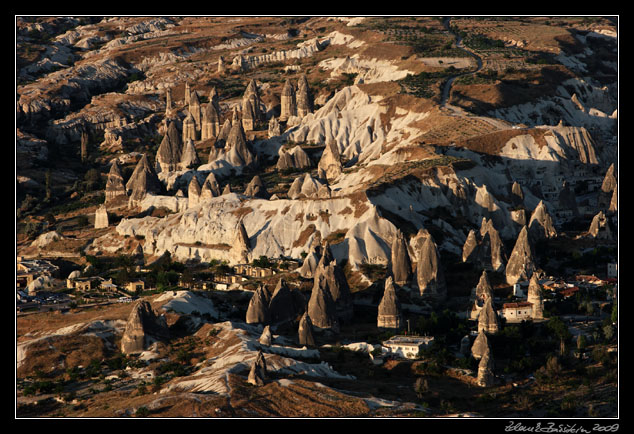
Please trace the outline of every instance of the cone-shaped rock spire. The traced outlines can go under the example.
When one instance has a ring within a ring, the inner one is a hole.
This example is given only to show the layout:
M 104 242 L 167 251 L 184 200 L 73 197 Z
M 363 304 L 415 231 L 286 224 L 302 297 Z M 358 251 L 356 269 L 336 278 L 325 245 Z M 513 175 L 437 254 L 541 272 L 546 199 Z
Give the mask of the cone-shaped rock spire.
M 412 266 L 405 238 L 401 231 L 397 229 L 391 247 L 391 260 L 390 264 L 391 268 L 391 273 L 396 284 L 401 285 L 405 285 L 412 279 Z
M 444 276 L 440 262 L 439 254 L 433 238 L 429 234 L 426 238 L 419 252 L 417 268 L 417 280 L 421 296 L 425 296 L 437 300 L 441 300 L 446 298 L 446 286 Z
M 396 295 L 396 291 L 393 283 L 392 276 L 388 276 L 385 282 L 384 294 L 378 306 L 377 327 L 384 328 L 398 329 L 402 326 L 401 317 L 400 303 Z
M 527 301 L 532 304 L 532 318 L 537 319 L 543 319 L 543 310 L 544 306 L 541 287 L 538 281 L 536 274 L 533 274 L 530 280 L 528 290 Z
M 529 279 L 532 275 L 536 268 L 534 261 L 534 257 L 531 244 L 529 240 L 527 227 L 525 225 L 520 232 L 506 267 L 506 280 L 509 285 L 512 285 L 520 281 Z
M 121 342 L 121 351 L 125 354 L 139 353 L 144 351 L 153 341 L 167 339 L 169 336 L 169 332 L 165 322 L 156 316 L 149 302 L 145 300 L 139 300 L 134 306 L 128 318 Z
M 269 303 L 270 302 L 269 295 L 265 288 L 261 284 L 251 298 L 247 309 L 246 318 L 246 322 L 249 324 L 269 324 L 270 320 Z
M 106 184 L 105 193 L 106 203 L 120 196 L 126 196 L 126 189 L 124 183 L 123 176 L 121 172 L 120 167 L 117 161 L 113 160 L 108 176 Z
M 307 312 L 305 312 L 301 318 L 299 323 L 298 332 L 298 339 L 299 345 L 310 347 L 315 347 L 316 345 L 315 340 L 313 334 L 313 329 L 312 322 Z

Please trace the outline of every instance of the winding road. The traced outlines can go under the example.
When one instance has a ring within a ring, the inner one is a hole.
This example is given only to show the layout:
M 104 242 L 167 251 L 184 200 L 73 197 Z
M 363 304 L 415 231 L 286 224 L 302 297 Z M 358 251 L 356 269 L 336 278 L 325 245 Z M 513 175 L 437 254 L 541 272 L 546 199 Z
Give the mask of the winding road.
M 441 107 L 447 107 L 447 102 L 449 98 L 452 86 L 455 79 L 462 76 L 474 74 L 478 72 L 482 69 L 483 65 L 482 59 L 476 54 L 465 47 L 462 43 L 462 39 L 459 34 L 454 33 L 451 28 L 450 23 L 451 18 L 447 17 L 444 21 L 443 24 L 449 33 L 451 33 L 456 39 L 456 47 L 462 50 L 476 59 L 477 67 L 475 70 L 471 71 L 463 72 L 450 76 L 445 83 L 442 94 L 441 101 Z M 448 106 L 455 110 L 456 108 L 450 105 Z
M 498 129 L 507 129 L 511 127 L 511 124 L 503 120 L 484 116 L 477 116 L 468 112 L 461 108 L 450 104 L 448 102 L 454 80 L 459 77 L 474 74 L 482 70 L 483 66 L 483 62 L 480 56 L 475 53 L 464 46 L 460 35 L 453 32 L 450 25 L 451 18 L 447 17 L 443 22 L 446 30 L 456 38 L 456 47 L 462 50 L 471 56 L 475 58 L 477 66 L 475 70 L 458 73 L 449 77 L 445 83 L 443 88 L 440 105 L 440 109 L 446 109 L 452 112 L 450 115 L 462 117 L 466 117 L 466 116 L 478 118 Z

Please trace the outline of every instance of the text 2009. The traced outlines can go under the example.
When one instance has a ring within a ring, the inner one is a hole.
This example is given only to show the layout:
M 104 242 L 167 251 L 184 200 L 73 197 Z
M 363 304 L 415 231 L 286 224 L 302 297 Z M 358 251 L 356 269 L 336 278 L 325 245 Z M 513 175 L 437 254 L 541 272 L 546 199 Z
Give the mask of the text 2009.
M 603 426 L 598 424 L 594 424 L 593 431 L 598 432 L 615 432 L 619 430 L 619 424 L 607 425 Z

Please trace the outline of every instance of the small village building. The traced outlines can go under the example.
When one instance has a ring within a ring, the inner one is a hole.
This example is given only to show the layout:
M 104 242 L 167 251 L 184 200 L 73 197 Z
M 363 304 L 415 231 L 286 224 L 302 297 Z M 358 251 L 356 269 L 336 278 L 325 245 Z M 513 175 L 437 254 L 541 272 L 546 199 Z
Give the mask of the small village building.
M 79 291 L 84 292 L 90 291 L 97 288 L 100 279 L 96 278 L 77 278 L 72 280 L 75 289 Z
M 104 290 L 104 291 L 112 293 L 116 293 L 118 289 L 117 285 L 113 283 L 112 279 L 108 279 L 103 281 L 100 285 L 100 289 Z
M 260 267 L 248 264 L 240 264 L 233 267 L 236 274 L 252 277 L 267 277 L 276 274 L 274 270 L 267 268 Z
M 145 283 L 140 280 L 136 280 L 138 281 L 133 281 L 129 282 L 126 286 L 126 290 L 129 292 L 141 292 L 145 290 Z
M 513 303 L 505 303 L 500 313 L 500 314 L 508 323 L 519 322 L 533 318 L 532 317 L 532 313 L 533 307 L 532 303 L 526 302 L 517 302 Z
M 388 349 L 391 354 L 401 357 L 411 359 L 417 358 L 420 350 L 425 349 L 433 343 L 434 337 L 428 336 L 418 336 L 396 335 L 381 344 Z

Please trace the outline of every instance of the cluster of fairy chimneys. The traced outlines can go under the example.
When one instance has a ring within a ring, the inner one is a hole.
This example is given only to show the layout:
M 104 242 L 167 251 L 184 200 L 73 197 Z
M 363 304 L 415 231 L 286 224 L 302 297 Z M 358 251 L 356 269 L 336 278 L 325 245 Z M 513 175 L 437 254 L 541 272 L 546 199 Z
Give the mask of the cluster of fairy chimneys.
M 338 333 L 341 325 L 350 321 L 353 316 L 353 310 L 352 299 L 348 283 L 342 268 L 333 257 L 329 246 L 326 242 L 320 249 L 321 255 L 313 276 L 313 287 L 308 302 L 298 290 L 292 289 L 284 280 L 280 279 L 272 294 L 263 286 L 258 287 L 251 299 L 246 314 L 246 322 L 250 324 L 261 324 L 269 326 L 286 327 L 293 325 L 297 325 L 297 340 L 300 345 L 307 346 L 315 346 L 315 340 L 314 333 Z

